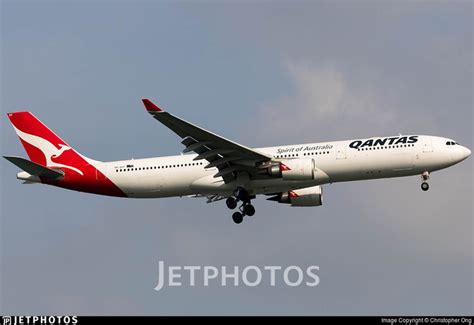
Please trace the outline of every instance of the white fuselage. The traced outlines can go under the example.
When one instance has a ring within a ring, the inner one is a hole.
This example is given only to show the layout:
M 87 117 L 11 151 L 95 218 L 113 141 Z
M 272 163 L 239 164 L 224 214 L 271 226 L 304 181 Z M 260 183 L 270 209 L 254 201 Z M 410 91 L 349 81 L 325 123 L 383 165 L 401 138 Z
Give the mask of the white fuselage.
M 310 158 L 315 162 L 315 179 L 307 181 L 288 181 L 281 178 L 261 179 L 254 180 L 243 177 L 226 184 L 221 177 L 213 177 L 218 172 L 217 168 L 204 168 L 208 162 L 201 160 L 194 161 L 195 154 L 98 163 L 96 167 L 123 191 L 128 197 L 143 198 L 153 198 L 195 195 L 231 195 L 237 186 L 243 186 L 252 194 L 265 194 L 281 192 L 329 183 L 417 175 L 442 169 L 458 163 L 470 155 L 470 150 L 459 145 L 446 145 L 453 140 L 432 136 L 414 136 L 418 140 L 413 143 L 395 143 L 402 136 L 375 138 L 376 139 L 388 139 L 375 145 L 365 145 L 369 139 L 290 145 L 254 149 L 271 156 L 277 161 Z

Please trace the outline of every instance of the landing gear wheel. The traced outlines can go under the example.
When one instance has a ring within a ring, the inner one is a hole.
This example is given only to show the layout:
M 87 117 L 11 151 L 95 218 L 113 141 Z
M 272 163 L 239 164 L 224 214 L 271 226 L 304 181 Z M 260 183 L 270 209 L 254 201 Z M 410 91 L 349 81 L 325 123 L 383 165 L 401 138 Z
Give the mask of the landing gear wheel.
M 237 200 L 233 197 L 229 197 L 228 199 L 227 197 L 226 203 L 227 207 L 232 210 L 236 208 L 237 206 Z
M 250 204 L 246 204 L 248 205 L 244 205 L 243 209 L 243 213 L 248 216 L 253 216 L 255 213 L 255 208 Z
M 233 212 L 232 218 L 235 223 L 238 224 L 242 223 L 243 219 L 243 215 L 239 212 L 235 212 L 234 214 Z
M 428 191 L 429 187 L 429 184 L 427 182 L 423 182 L 421 185 L 421 189 L 424 191 Z

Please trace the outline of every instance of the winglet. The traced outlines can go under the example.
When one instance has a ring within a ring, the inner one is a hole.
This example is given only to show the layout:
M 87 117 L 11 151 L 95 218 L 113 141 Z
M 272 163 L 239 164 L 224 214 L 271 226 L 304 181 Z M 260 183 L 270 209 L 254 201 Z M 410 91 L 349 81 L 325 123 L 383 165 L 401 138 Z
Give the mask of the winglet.
M 148 99 L 142 99 L 142 101 L 145 107 L 148 112 L 162 112 L 163 110 L 161 109 L 156 105 Z

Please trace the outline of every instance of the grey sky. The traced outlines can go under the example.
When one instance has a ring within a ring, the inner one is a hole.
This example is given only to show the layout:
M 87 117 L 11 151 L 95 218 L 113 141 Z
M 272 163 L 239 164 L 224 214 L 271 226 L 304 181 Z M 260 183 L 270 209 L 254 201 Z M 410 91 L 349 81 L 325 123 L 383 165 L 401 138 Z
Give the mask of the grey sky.
M 1 153 L 26 156 L 4 113 L 28 108 L 80 152 L 99 161 L 176 154 L 182 149 L 178 137 L 147 115 L 139 99 L 149 97 L 177 115 L 250 147 L 334 140 L 403 133 L 429 134 L 450 137 L 472 149 L 473 29 L 472 2 L 313 2 L 204 2 L 198 3 L 86 1 L 2 1 L 1 32 L 1 139 Z M 1 289 L 0 314 L 323 314 L 473 314 L 473 179 L 472 159 L 432 175 L 430 192 L 421 193 L 418 177 L 339 184 L 325 186 L 325 205 L 317 208 L 293 208 L 258 199 L 256 216 L 235 227 L 224 204 L 194 199 L 131 200 L 101 197 L 37 185 L 26 186 L 15 180 L 16 168 L 4 160 L 1 164 Z M 321 284 L 316 288 L 256 287 L 173 288 L 154 292 L 159 259 L 177 265 L 320 265 Z

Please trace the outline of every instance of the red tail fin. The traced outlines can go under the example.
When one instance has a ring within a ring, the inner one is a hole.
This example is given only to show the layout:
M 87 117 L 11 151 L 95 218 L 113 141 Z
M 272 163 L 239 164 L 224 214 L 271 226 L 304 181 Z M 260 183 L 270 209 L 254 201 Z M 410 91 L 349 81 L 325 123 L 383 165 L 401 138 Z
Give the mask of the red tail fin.
M 30 112 L 14 112 L 7 114 L 31 161 L 45 166 L 70 169 L 82 175 L 81 167 L 88 164 L 88 159 L 78 153 L 47 127 Z

